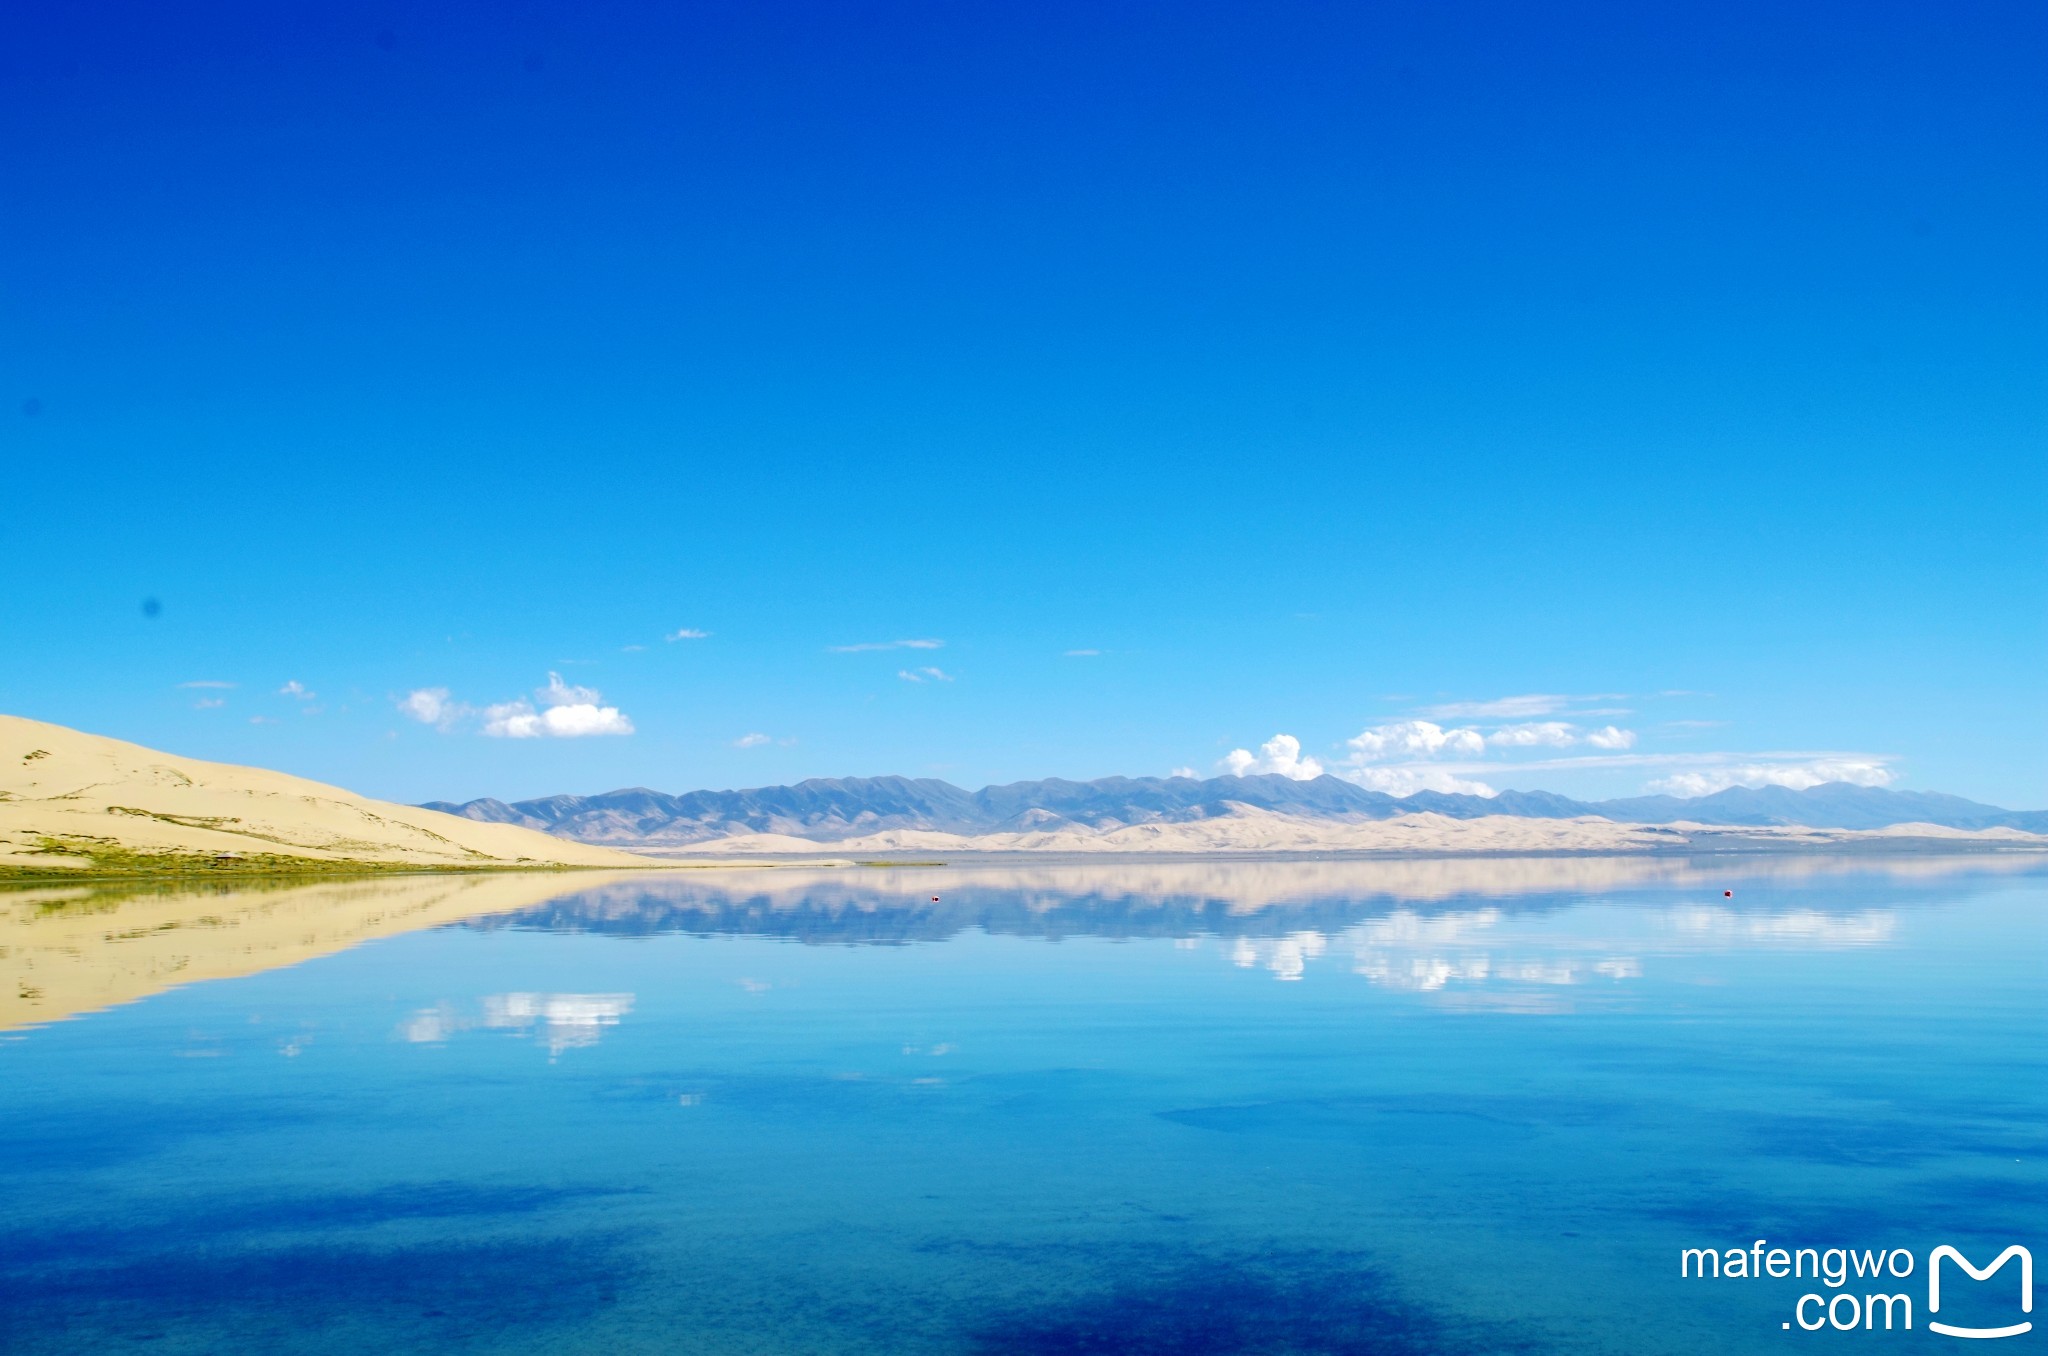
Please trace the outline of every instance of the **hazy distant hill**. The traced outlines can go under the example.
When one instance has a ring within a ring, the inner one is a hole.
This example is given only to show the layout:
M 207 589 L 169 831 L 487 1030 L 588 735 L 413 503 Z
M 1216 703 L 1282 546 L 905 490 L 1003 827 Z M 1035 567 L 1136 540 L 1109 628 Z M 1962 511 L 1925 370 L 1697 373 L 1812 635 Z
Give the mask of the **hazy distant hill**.
M 1899 823 L 1927 823 L 1962 829 L 2015 828 L 2030 832 L 2048 832 L 2048 811 L 2012 811 L 1941 793 L 1897 791 L 1831 782 L 1802 791 L 1782 787 L 1734 788 L 1696 799 L 1656 796 L 1598 802 L 1589 808 L 1609 818 L 1646 823 L 1667 823 L 1680 820 L 1719 825 L 1798 825 L 1820 828 L 1876 829 Z
M 1374 820 L 1427 811 L 1462 820 L 1494 815 L 1554 819 L 1592 815 L 1628 822 L 1875 829 L 1902 823 L 1928 823 L 1961 829 L 2011 828 L 2048 833 L 2048 811 L 2014 812 L 1946 795 L 1830 784 L 1805 790 L 1739 788 L 1696 799 L 1649 797 L 1588 803 L 1545 792 L 1508 791 L 1492 798 L 1430 792 L 1397 799 L 1330 776 L 1299 781 L 1276 775 L 1204 779 L 1111 777 L 1085 782 L 1051 779 L 992 786 L 972 792 L 940 780 L 896 777 L 813 779 L 790 786 L 669 794 L 638 787 L 590 796 L 557 796 L 508 804 L 494 799 L 426 806 L 477 820 L 518 825 L 593 844 L 677 846 L 743 833 L 770 833 L 825 842 L 894 830 L 920 830 L 969 835 L 1078 827 L 1101 830 L 1136 824 L 1185 822 L 1225 815 L 1237 804 L 1306 818 Z

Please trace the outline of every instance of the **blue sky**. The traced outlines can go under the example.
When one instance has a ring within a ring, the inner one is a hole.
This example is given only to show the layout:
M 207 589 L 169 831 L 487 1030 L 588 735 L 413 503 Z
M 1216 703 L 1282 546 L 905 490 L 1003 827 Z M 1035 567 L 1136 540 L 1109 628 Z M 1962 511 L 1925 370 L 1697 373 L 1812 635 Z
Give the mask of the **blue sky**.
M 205 757 L 274 766 L 399 799 L 739 785 L 890 771 L 965 782 L 1252 767 L 1342 772 L 1375 785 L 1539 786 L 1590 795 L 1832 775 L 2047 805 L 2048 372 L 2048 17 L 2038 5 L 895 5 L 225 4 L 177 11 L 86 2 L 11 15 L 0 63 L 10 209 L 0 216 L 1 709 Z

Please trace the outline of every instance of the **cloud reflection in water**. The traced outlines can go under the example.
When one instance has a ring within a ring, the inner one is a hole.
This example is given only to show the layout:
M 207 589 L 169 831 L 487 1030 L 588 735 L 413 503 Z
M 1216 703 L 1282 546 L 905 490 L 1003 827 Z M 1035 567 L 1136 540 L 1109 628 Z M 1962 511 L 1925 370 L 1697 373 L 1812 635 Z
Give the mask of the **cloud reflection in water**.
M 592 994 L 514 992 L 483 997 L 480 1019 L 470 1020 L 448 1002 L 414 1012 L 399 1026 L 398 1035 L 411 1043 L 441 1043 L 457 1032 L 479 1026 L 527 1037 L 537 1030 L 544 1038 L 551 1060 L 565 1050 L 597 1044 L 604 1029 L 615 1025 L 632 1010 L 635 997 L 632 993 Z
M 1279 981 L 1298 981 L 1324 955 L 1349 948 L 1355 973 L 1377 987 L 1428 994 L 1456 986 L 1567 986 L 1641 979 L 1646 955 L 1698 954 L 1741 949 L 1829 949 L 1890 944 L 1897 934 L 1898 918 L 1892 910 L 1867 908 L 1841 914 L 1811 908 L 1757 913 L 1710 906 L 1643 911 L 1589 903 L 1571 927 L 1559 928 L 1557 916 L 1521 914 L 1491 906 L 1434 915 L 1401 908 L 1334 933 L 1304 930 L 1265 940 L 1242 935 L 1227 945 L 1228 959 L 1239 968 L 1265 968 Z

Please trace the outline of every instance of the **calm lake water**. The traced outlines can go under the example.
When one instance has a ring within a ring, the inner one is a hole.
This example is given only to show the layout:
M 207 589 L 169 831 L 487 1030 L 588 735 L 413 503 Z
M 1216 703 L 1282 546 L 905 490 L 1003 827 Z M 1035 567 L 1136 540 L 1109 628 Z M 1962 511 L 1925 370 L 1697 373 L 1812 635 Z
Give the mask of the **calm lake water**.
M 0 1347 L 9 1352 L 975 1353 L 1705 1352 L 1957 1349 L 1927 1329 L 1927 1251 L 1949 1242 L 1981 1264 L 2014 1242 L 2048 1254 L 2048 871 L 2019 862 L 1781 860 L 1285 863 L 698 873 L 595 884 L 568 876 L 431 901 L 400 881 L 272 892 L 0 895 L 0 972 L 18 1003 L 0 1039 Z M 1867 1295 L 1865 1280 L 1679 1278 L 1681 1249 L 1752 1246 L 1906 1250 L 1914 1331 L 1787 1327 L 1802 1293 Z M 1980 1285 L 1950 1269 L 1939 1316 L 1961 1324 L 2021 1321 L 2012 1266 Z M 2042 1350 L 2048 1309 L 2034 1331 L 1988 1350 Z

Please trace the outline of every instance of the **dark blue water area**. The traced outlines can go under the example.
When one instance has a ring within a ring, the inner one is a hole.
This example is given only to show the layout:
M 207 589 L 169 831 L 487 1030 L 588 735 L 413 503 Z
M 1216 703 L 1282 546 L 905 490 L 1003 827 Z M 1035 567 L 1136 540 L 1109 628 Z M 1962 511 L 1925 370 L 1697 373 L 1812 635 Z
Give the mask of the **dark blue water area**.
M 1927 1313 L 1927 1253 L 1947 1242 L 1982 1265 L 2009 1244 L 2048 1247 L 2048 873 L 2018 865 L 1914 861 L 1655 872 L 1494 863 L 1481 875 L 1258 864 L 704 874 L 576 889 L 531 908 L 376 940 L 287 967 L 189 986 L 0 1036 L 0 1348 L 8 1352 L 563 1353 L 1640 1353 L 1975 1349 L 1926 1326 L 2021 1322 L 2016 1266 L 1980 1284 L 1949 1268 L 1940 1313 Z M 1683 1249 L 1748 1250 L 1905 1250 L 1906 1278 L 1680 1277 Z M 1827 1326 L 1825 1302 L 1877 1292 L 1910 1297 L 1913 1330 Z M 1986 1349 L 2042 1350 L 2041 1328 Z

